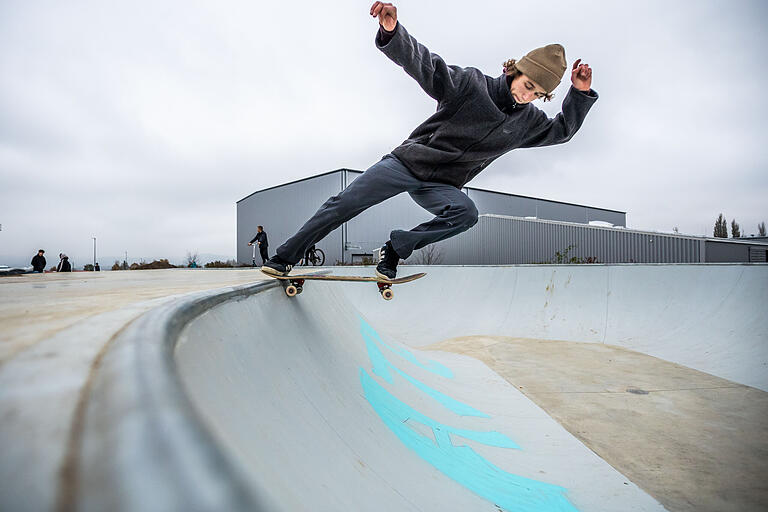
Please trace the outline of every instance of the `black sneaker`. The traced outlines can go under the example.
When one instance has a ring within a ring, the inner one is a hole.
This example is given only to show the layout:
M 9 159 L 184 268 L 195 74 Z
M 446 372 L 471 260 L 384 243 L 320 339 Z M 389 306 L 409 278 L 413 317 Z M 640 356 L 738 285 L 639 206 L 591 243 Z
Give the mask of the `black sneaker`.
M 397 266 L 400 258 L 393 248 L 390 241 L 387 241 L 380 251 L 380 260 L 376 268 L 376 273 L 379 278 L 392 280 L 396 278 Z
M 265 262 L 261 269 L 264 272 L 273 275 L 278 275 L 283 276 L 288 274 L 292 270 L 292 265 L 287 262 L 278 256 L 276 255 L 271 258 Z

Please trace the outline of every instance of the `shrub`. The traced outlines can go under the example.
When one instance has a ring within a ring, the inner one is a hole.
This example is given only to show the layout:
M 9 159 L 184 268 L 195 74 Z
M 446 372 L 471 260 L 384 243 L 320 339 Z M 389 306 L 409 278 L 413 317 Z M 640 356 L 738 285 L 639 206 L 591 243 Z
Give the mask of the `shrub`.
M 244 263 L 240 263 L 233 259 L 229 259 L 231 260 L 221 261 L 217 260 L 212 262 L 209 262 L 204 265 L 205 268 L 234 268 L 251 267 L 251 264 Z
M 155 260 L 151 263 L 147 263 L 143 261 L 143 259 L 141 263 L 134 263 L 130 265 L 130 270 L 158 269 L 164 269 L 177 268 L 177 267 L 169 263 L 168 259 L 161 259 L 159 260 Z
M 561 253 L 560 251 L 556 251 L 554 258 L 548 261 L 536 262 L 538 264 L 592 264 L 599 263 L 598 259 L 594 256 L 586 257 L 587 258 L 574 256 L 568 257 L 569 251 L 577 246 L 574 245 L 570 245 Z

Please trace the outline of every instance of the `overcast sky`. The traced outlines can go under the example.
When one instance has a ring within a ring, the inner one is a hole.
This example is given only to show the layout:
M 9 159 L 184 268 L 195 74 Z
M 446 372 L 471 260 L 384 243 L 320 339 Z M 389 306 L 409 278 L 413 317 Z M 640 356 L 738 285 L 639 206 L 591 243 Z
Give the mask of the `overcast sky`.
M 50 267 L 60 250 L 69 253 L 78 267 L 92 259 L 92 236 L 96 236 L 103 267 L 111 256 L 182 259 L 187 251 L 235 257 L 235 201 L 257 190 L 337 168 L 365 169 L 405 139 L 411 130 L 434 111 L 435 103 L 406 74 L 374 47 L 377 21 L 369 16 L 370 1 L 284 2 L 135 1 L 131 2 L 2 0 L 0 12 L 0 264 L 26 265 L 39 247 L 46 249 Z M 768 3 L 760 1 L 662 1 L 428 2 L 397 2 L 399 21 L 420 41 L 451 64 L 477 67 L 490 76 L 499 76 L 502 62 L 554 41 L 564 45 L 569 63 L 581 57 L 594 68 L 593 87 L 601 95 L 578 134 L 567 145 L 510 152 L 470 182 L 471 186 L 624 211 L 630 228 L 710 235 L 718 213 L 737 220 L 745 234 L 757 233 L 757 223 L 768 220 L 768 73 L 766 67 Z M 552 117 L 558 112 L 569 83 L 567 76 L 550 104 L 536 103 Z

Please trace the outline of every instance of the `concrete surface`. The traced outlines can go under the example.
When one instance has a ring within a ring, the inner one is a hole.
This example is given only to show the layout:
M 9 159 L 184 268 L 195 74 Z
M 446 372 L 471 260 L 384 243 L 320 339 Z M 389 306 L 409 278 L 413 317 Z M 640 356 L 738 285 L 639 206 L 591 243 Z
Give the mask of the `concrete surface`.
M 308 283 L 303 294 L 290 300 L 274 281 L 228 287 L 132 305 L 79 323 L 52 336 L 8 335 L 12 355 L 0 367 L 0 444 L 12 448 L 0 464 L 0 509 L 23 510 L 606 510 L 750 510 L 765 509 L 766 399 L 768 384 L 768 322 L 763 307 L 768 297 L 768 265 L 558 265 L 550 266 L 403 268 L 403 272 L 427 270 L 427 278 L 395 288 L 395 300 L 386 302 L 367 284 Z M 65 347 L 72 360 L 49 347 Z M 55 403 L 62 387 L 68 400 Z M 335 272 L 372 272 L 358 267 Z
M 609 345 L 499 337 L 474 336 L 449 340 L 432 345 L 430 349 L 456 352 L 480 359 L 537 404 L 598 455 L 656 498 L 671 511 L 723 512 L 765 509 L 768 504 L 768 393 L 633 351 Z
M 0 510 L 65 510 L 67 481 L 72 465 L 73 449 L 81 428 L 83 411 L 88 400 L 90 385 L 99 363 L 113 338 L 135 319 L 150 310 L 192 291 L 219 288 L 228 284 L 241 285 L 265 278 L 261 273 L 253 270 L 197 270 L 173 269 L 90 273 L 82 272 L 5 276 L 0 279 L 0 444 L 2 451 L 0 466 Z
M 195 291 L 247 283 L 265 278 L 262 273 L 251 269 L 171 269 L 167 270 L 118 271 L 29 274 L 0 277 L 0 366 L 20 352 L 66 329 L 94 316 L 153 299 L 170 297 Z

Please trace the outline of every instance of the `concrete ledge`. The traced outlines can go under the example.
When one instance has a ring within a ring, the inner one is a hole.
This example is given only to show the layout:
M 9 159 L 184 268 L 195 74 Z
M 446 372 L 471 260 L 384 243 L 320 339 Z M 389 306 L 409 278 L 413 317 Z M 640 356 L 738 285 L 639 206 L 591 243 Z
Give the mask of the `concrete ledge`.
M 252 285 L 194 293 L 150 311 L 132 323 L 114 339 L 96 366 L 78 412 L 81 416 L 73 432 L 60 495 L 60 508 L 92 511 L 243 510 L 262 510 L 266 505 L 243 484 L 242 476 L 219 452 L 191 406 L 176 374 L 173 353 L 178 333 L 192 319 L 220 303 L 252 295 L 277 286 L 276 282 L 268 281 Z

